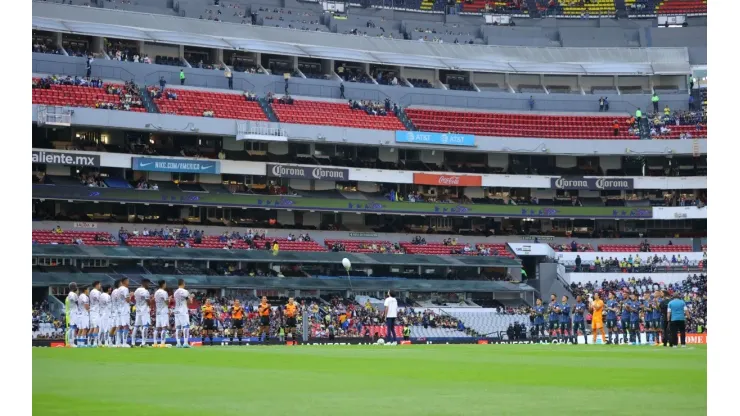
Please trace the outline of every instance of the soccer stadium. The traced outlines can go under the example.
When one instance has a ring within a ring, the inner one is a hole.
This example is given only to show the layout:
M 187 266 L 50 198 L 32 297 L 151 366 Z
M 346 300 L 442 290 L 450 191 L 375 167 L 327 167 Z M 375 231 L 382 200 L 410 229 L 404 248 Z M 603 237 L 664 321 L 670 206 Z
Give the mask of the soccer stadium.
M 707 0 L 187 0 L 37 0 L 32 1 L 32 299 L 33 411 L 42 414 L 297 414 L 529 415 L 543 412 L 630 415 L 699 415 L 707 413 Z

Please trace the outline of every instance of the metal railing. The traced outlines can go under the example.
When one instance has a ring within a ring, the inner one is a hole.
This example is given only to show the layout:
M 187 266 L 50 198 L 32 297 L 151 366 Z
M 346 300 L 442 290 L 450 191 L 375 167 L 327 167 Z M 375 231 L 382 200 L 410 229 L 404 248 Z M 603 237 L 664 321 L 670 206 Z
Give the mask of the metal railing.
M 42 126 L 46 125 L 55 126 L 70 126 L 73 113 L 72 109 L 68 107 L 54 106 L 39 105 L 37 109 L 37 125 Z

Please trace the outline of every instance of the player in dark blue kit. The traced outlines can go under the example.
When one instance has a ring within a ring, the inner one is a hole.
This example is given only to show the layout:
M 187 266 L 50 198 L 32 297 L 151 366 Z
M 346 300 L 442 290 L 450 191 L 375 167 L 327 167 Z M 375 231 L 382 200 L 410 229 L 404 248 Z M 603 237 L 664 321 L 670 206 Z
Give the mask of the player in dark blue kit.
M 608 339 L 607 344 L 617 344 L 619 336 L 619 329 L 617 323 L 617 317 L 619 310 L 619 304 L 616 300 L 613 292 L 610 292 L 606 304 L 606 309 L 607 313 L 606 320 L 606 325 L 608 332 Z
M 621 312 L 620 317 L 620 322 L 622 326 L 622 331 L 623 337 L 622 341 L 625 345 L 629 343 L 630 323 L 629 301 L 630 300 L 626 299 L 620 302 L 620 308 Z
M 558 331 L 559 319 L 558 313 L 556 310 L 559 306 L 555 294 L 551 294 L 551 298 L 548 307 L 549 316 L 548 317 L 548 334 L 549 342 L 552 343 L 554 335 L 555 337 Z
M 572 323 L 571 322 L 571 307 L 568 303 L 568 296 L 564 295 L 561 300 L 559 307 L 560 313 L 559 323 L 560 329 L 560 343 L 566 343 L 571 334 Z
M 652 320 L 653 318 L 653 326 L 656 334 L 655 339 L 655 345 L 659 345 L 662 341 L 662 338 L 666 336 L 663 332 L 663 326 L 661 310 L 660 306 L 663 300 L 663 293 L 659 290 L 655 292 L 654 299 L 654 310 Z
M 574 344 L 578 344 L 578 333 L 579 329 L 583 334 L 585 344 L 589 344 L 587 343 L 588 337 L 586 332 L 584 314 L 587 309 L 587 305 L 583 301 L 580 295 L 576 297 L 576 302 L 573 308 L 573 320 L 572 341 Z
M 541 299 L 537 299 L 536 304 L 534 310 L 535 315 L 533 324 L 535 328 L 535 336 L 537 341 L 540 342 L 545 339 L 545 318 L 546 308 L 543 304 Z
M 634 293 L 630 295 L 629 307 L 630 315 L 630 341 L 632 345 L 637 345 L 641 344 L 640 321 L 640 317 L 641 303 L 636 297 Z
M 643 316 L 643 320 L 645 325 L 646 339 L 646 344 L 644 345 L 649 345 L 654 342 L 655 330 L 653 324 L 653 304 L 654 302 L 649 292 L 646 292 L 643 297 L 642 304 Z

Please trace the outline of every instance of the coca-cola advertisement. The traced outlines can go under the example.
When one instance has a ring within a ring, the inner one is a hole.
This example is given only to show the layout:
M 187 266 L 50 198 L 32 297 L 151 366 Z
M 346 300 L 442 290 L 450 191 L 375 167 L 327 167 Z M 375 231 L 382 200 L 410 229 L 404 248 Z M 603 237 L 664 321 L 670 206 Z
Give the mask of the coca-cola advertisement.
M 414 184 L 441 186 L 457 187 L 478 186 L 482 186 L 482 177 L 478 175 L 461 175 L 439 174 L 414 173 Z

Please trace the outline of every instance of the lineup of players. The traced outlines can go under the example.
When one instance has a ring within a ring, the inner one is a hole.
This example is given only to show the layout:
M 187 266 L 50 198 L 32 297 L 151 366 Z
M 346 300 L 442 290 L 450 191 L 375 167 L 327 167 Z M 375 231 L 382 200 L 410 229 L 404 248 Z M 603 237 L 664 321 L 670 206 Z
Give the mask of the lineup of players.
M 596 344 L 598 334 L 604 344 L 617 344 L 622 343 L 636 345 L 658 345 L 665 333 L 666 315 L 663 292 L 657 291 L 653 293 L 644 293 L 642 300 L 634 293 L 624 300 L 617 300 L 613 292 L 609 293 L 606 302 L 601 299 L 598 292 L 585 301 L 581 296 L 577 296 L 574 304 L 570 305 L 568 296 L 563 296 L 559 302 L 553 293 L 547 306 L 538 298 L 531 312 L 534 341 L 552 341 L 578 343 L 578 333 L 583 335 L 584 342 L 588 344 L 586 312 L 591 312 L 591 322 L 592 342 Z M 643 343 L 643 332 L 645 338 Z
M 112 287 L 102 287 L 100 282 L 96 281 L 90 286 L 80 287 L 74 282 L 69 284 L 69 292 L 65 302 L 67 329 L 65 336 L 66 345 L 70 347 L 106 347 L 129 348 L 135 346 L 137 336 L 142 347 L 148 345 L 147 341 L 151 324 L 152 309 L 154 308 L 153 347 L 165 347 L 171 327 L 170 316 L 174 314 L 175 346 L 179 348 L 190 348 L 190 307 L 193 303 L 194 296 L 186 289 L 184 280 L 180 279 L 176 290 L 170 295 L 165 281 L 161 280 L 157 283 L 158 287 L 152 298 L 149 289 L 151 281 L 143 279 L 140 287 L 130 294 L 128 277 L 116 281 Z M 244 334 L 246 313 L 244 308 L 237 299 L 227 312 L 231 319 L 231 343 L 240 345 Z M 212 346 L 218 314 L 210 300 L 206 300 L 201 308 L 202 322 L 202 340 L 204 344 L 208 338 Z M 264 341 L 269 341 L 270 321 L 273 310 L 266 297 L 262 297 L 258 310 L 260 324 L 258 337 Z M 299 308 L 292 296 L 283 309 L 283 314 L 287 339 L 292 339 L 295 335 L 297 319 Z M 131 326 L 131 311 L 132 299 L 135 310 L 135 318 Z M 170 310 L 170 304 L 174 299 L 174 308 Z

